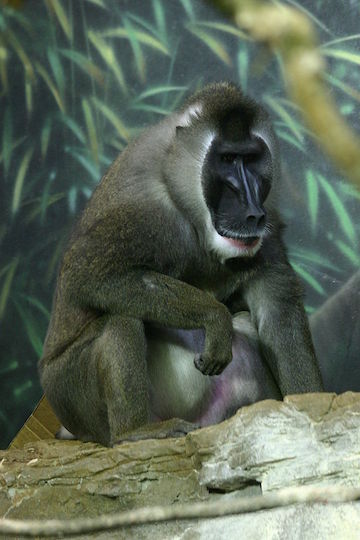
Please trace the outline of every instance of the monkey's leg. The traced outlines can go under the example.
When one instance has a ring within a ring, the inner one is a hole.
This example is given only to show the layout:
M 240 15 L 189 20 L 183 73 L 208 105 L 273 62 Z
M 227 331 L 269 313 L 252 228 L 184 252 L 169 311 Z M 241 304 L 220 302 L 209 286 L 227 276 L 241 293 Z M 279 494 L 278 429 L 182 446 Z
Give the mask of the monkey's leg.
M 147 427 L 150 418 L 146 358 L 146 345 L 143 324 L 140 320 L 111 315 L 103 317 L 91 323 L 84 333 L 58 358 L 40 368 L 42 384 L 48 399 L 60 420 L 69 431 L 81 440 L 97 441 L 108 446 L 122 440 L 136 440 L 146 438 L 159 438 L 182 435 L 195 428 L 195 425 L 179 420 Z M 139 433 L 133 432 L 141 427 Z

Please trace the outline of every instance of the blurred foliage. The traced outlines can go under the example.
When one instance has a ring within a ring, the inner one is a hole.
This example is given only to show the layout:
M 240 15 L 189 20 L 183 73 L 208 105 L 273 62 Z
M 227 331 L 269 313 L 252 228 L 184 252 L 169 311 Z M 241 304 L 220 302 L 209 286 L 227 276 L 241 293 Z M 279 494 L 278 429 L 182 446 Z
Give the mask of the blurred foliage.
M 0 446 L 6 446 L 42 394 L 35 369 L 47 328 L 57 269 L 74 217 L 83 207 L 103 173 L 119 151 L 146 125 L 156 122 L 180 105 L 186 93 L 214 80 L 232 79 L 262 101 L 271 112 L 282 147 L 285 164 L 283 206 L 284 217 L 289 224 L 287 238 L 292 263 L 306 286 L 308 313 L 312 312 L 360 266 L 359 245 L 359 194 L 334 173 L 318 150 L 314 139 L 300 122 L 297 108 L 284 97 L 281 80 L 281 60 L 272 59 L 252 44 L 244 34 L 201 0 L 27 0 L 14 9 L 9 1 L 0 7 L 0 251 L 0 328 L 1 372 Z M 296 2 L 289 0 L 290 4 L 306 11 L 317 27 L 324 52 L 329 60 L 327 79 L 343 113 L 356 125 L 360 82 L 359 34 L 355 32 L 360 10 L 357 2 L 343 1 L 332 14 L 325 0 Z

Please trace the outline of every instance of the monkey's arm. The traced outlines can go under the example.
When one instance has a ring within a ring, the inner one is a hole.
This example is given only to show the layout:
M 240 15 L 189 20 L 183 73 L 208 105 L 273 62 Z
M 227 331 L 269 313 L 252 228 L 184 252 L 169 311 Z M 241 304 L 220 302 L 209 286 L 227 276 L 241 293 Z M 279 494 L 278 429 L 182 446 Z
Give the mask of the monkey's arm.
M 245 294 L 245 299 L 249 307 L 252 319 L 258 330 L 262 352 L 277 382 L 283 396 L 296 393 L 324 391 L 320 373 L 302 300 L 302 291 L 294 271 L 288 264 L 279 264 L 274 267 L 270 266 L 261 271 L 258 277 L 250 282 Z
M 204 328 L 206 333 L 204 352 L 196 357 L 195 364 L 200 371 L 208 376 L 220 373 L 232 359 L 232 318 L 228 309 L 209 294 L 172 277 L 152 271 L 134 270 L 121 275 L 116 274 L 104 276 L 93 281 L 93 276 L 89 276 L 88 282 L 77 283 L 74 289 L 68 291 L 69 298 L 75 299 L 82 306 L 103 312 L 160 324 L 166 327 L 189 329 Z

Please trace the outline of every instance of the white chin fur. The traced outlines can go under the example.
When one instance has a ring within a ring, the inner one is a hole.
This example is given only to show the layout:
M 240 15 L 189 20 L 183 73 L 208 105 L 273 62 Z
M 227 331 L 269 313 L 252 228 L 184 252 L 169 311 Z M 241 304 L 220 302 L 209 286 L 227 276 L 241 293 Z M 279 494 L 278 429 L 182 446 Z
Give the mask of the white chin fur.
M 222 262 L 228 259 L 236 257 L 253 257 L 257 252 L 260 248 L 262 244 L 262 239 L 260 238 L 256 245 L 252 247 L 238 247 L 230 244 L 224 237 L 217 233 L 216 229 L 213 229 L 211 237 L 209 238 L 208 247 L 211 251 L 215 252 L 216 254 Z

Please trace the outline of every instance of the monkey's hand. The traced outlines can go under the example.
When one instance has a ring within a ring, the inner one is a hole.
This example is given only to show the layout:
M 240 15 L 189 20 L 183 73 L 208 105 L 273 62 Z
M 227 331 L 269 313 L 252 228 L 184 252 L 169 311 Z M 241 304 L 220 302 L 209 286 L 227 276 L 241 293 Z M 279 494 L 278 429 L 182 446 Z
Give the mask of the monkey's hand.
M 219 375 L 232 360 L 232 322 L 229 326 L 229 314 L 225 307 L 224 313 L 219 313 L 213 329 L 211 326 L 206 334 L 205 348 L 203 352 L 196 355 L 194 361 L 194 365 L 199 371 L 205 375 Z M 217 335 L 219 339 L 214 339 Z

